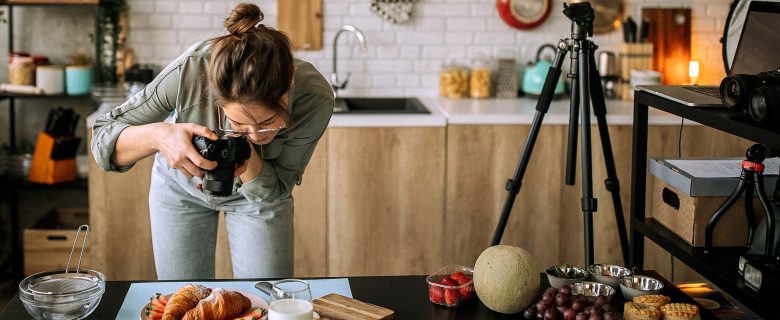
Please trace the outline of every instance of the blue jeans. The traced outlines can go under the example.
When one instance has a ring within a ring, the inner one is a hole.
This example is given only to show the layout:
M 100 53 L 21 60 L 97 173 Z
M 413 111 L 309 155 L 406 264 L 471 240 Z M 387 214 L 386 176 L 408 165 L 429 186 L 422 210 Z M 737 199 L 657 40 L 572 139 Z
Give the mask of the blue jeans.
M 158 279 L 163 280 L 196 279 L 214 279 L 216 238 L 219 211 L 224 212 L 234 274 L 234 278 L 288 278 L 293 276 L 293 198 L 289 197 L 266 203 L 252 203 L 237 192 L 228 197 L 212 197 L 195 188 L 198 178 L 188 179 L 176 170 L 169 167 L 163 157 L 157 153 L 152 172 L 149 200 L 154 258 Z

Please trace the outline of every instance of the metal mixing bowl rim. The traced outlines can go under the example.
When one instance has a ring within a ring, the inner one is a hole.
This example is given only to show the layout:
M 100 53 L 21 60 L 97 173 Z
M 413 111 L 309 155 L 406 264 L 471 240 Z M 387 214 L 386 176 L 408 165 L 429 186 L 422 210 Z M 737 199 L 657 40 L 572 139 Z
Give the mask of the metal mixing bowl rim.
M 653 291 L 657 291 L 663 289 L 665 286 L 661 281 L 655 278 L 649 276 L 639 275 L 628 275 L 620 277 L 619 282 L 620 285 L 625 287 L 631 289 L 648 292 Z M 660 287 L 656 289 L 652 289 L 646 290 L 644 289 L 631 286 L 625 284 L 626 280 L 632 279 L 634 278 L 643 278 L 650 279 L 654 281 L 660 285 Z
M 618 279 L 621 277 L 633 275 L 633 273 L 630 269 L 623 266 L 610 264 L 592 264 L 587 267 L 587 271 L 592 275 L 596 276 L 607 277 Z M 605 275 L 601 272 L 596 272 L 592 271 L 592 269 L 597 267 L 607 269 L 610 267 L 615 267 L 626 271 L 628 273 L 626 274 L 621 276 Z
M 593 286 L 599 287 L 606 288 L 608 294 L 602 295 L 608 297 L 614 295 L 616 292 L 615 288 L 603 283 L 594 281 L 578 281 L 570 284 L 570 286 L 572 290 L 572 294 L 574 294 L 575 292 L 575 287 L 576 287 L 587 284 L 593 284 Z M 581 293 L 576 293 L 578 294 L 583 294 Z

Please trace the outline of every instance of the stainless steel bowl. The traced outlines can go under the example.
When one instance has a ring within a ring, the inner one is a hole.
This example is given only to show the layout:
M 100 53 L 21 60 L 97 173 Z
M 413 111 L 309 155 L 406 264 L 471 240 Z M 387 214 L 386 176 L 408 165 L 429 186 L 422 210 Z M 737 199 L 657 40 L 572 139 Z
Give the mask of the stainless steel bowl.
M 587 271 L 583 269 L 571 266 L 572 267 L 566 267 L 564 271 L 565 273 L 573 272 L 575 277 L 569 278 L 558 277 L 553 271 L 553 269 L 559 266 L 551 266 L 545 269 L 545 273 L 551 286 L 555 288 L 559 288 L 565 285 L 569 285 L 575 282 L 579 282 L 587 280 L 589 275 Z
M 105 290 L 105 278 L 103 274 L 94 270 L 82 269 L 78 272 L 66 272 L 62 270 L 43 272 L 32 275 L 24 279 L 19 285 L 19 296 L 25 308 L 33 318 L 38 319 L 64 320 L 69 319 L 83 319 L 93 312 L 99 303 Z
M 624 276 L 620 278 L 619 282 L 622 293 L 626 300 L 631 300 L 635 297 L 645 295 L 654 294 L 658 294 L 664 287 L 663 283 L 656 279 L 648 276 L 634 275 L 629 276 Z
M 581 282 L 576 282 L 571 284 L 571 289 L 572 295 L 576 295 L 580 294 L 586 297 L 590 301 L 594 301 L 597 296 L 605 296 L 610 301 L 616 290 L 610 286 L 602 283 L 590 281 L 583 281 Z
M 632 275 L 633 273 L 627 268 L 620 266 L 616 265 L 604 264 L 596 264 L 588 266 L 587 271 L 591 274 L 592 280 L 609 285 L 614 289 L 617 290 L 619 289 L 619 279 L 624 276 Z

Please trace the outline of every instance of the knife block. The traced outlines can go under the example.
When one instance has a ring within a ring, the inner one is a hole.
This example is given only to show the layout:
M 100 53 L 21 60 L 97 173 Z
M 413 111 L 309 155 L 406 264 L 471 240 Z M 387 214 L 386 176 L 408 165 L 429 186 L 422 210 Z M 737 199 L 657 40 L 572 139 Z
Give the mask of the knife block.
M 620 83 L 617 94 L 623 100 L 631 100 L 633 97 L 633 88 L 630 82 L 631 70 L 650 70 L 653 66 L 653 43 L 624 43 L 620 50 L 619 56 L 620 66 L 620 74 L 621 76 Z
M 54 149 L 56 145 L 67 139 L 75 139 L 71 137 L 60 138 L 51 136 L 44 132 L 40 132 L 36 142 L 29 174 L 28 179 L 32 182 L 47 184 L 54 184 L 72 181 L 76 180 L 77 170 L 75 156 L 62 159 L 52 159 Z

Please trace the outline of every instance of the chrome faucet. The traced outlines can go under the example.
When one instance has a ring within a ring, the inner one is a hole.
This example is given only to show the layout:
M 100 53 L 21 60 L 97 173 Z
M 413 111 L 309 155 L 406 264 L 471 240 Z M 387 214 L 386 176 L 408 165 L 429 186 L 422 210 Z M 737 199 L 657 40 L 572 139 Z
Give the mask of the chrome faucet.
M 339 31 L 335 35 L 333 43 L 333 59 L 331 79 L 331 85 L 336 96 L 339 89 L 340 90 L 345 89 L 349 80 L 350 73 L 348 72 L 345 80 L 340 82 L 337 69 L 337 44 L 339 37 L 344 31 L 348 31 L 354 33 L 360 44 L 362 52 L 365 53 L 367 50 L 366 42 L 364 34 L 357 27 L 348 24 L 341 27 Z

